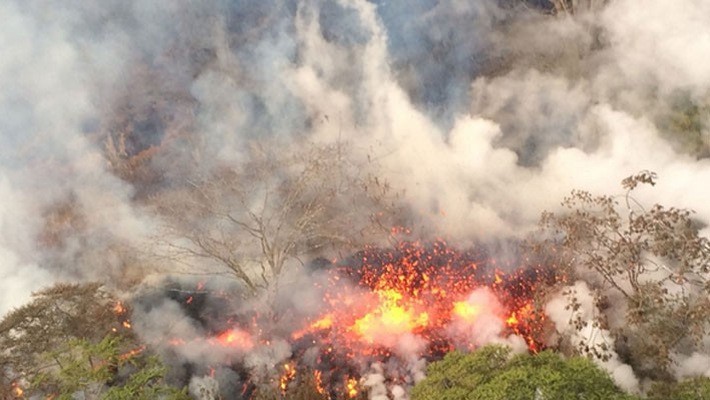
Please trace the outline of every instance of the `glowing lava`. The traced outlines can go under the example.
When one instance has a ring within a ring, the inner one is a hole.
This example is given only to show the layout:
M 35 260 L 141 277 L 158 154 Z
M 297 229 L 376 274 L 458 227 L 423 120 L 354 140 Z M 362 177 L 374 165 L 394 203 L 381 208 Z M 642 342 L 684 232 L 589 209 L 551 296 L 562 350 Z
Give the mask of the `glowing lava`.
M 222 333 L 216 336 L 216 341 L 221 345 L 227 347 L 240 348 L 238 349 L 248 350 L 254 347 L 254 344 L 250 334 L 240 329 L 233 328 Z
M 359 380 L 372 364 L 395 366 L 389 374 L 407 373 L 404 359 L 437 359 L 453 349 L 472 350 L 488 341 L 477 336 L 477 329 L 501 338 L 516 335 L 525 340 L 532 352 L 542 348 L 537 338 L 544 318 L 536 309 L 532 299 L 537 286 L 557 277 L 534 269 L 509 267 L 506 273 L 483 253 L 450 249 L 443 241 L 426 246 L 416 243 L 402 243 L 393 250 L 368 249 L 349 259 L 336 263 L 324 271 L 326 281 L 321 280 L 312 288 L 322 295 L 322 305 L 300 320 L 291 308 L 270 314 L 230 315 L 230 328 L 215 335 L 206 343 L 246 352 L 277 342 L 288 342 L 291 350 L 288 360 L 273 376 L 273 382 L 284 396 L 288 396 L 292 382 L 300 382 L 300 376 L 310 376 L 317 391 L 329 398 L 354 398 L 360 395 Z M 201 344 L 192 339 L 183 340 L 179 338 L 169 341 L 177 345 Z M 245 378 L 244 393 L 249 393 L 249 385 L 257 386 L 264 383 Z M 407 382 L 407 376 L 387 376 L 394 382 Z M 183 300 L 191 308 L 197 302 L 191 294 Z M 225 360 L 238 370 L 239 357 Z
M 385 339 L 406 333 L 412 333 L 427 326 L 428 320 L 428 314 L 425 312 L 418 312 L 410 305 L 403 304 L 403 295 L 392 289 L 382 290 L 377 292 L 379 303 L 377 308 L 371 312 L 356 320 L 352 328 L 353 331 L 367 342 L 372 343 L 376 342 L 387 345 L 387 341 L 383 342 L 381 339 Z
M 279 380 L 279 387 L 283 395 L 285 395 L 289 383 L 295 378 L 296 374 L 296 370 L 295 365 L 291 363 L 288 363 L 283 366 L 284 370 Z
M 479 306 L 470 303 L 465 301 L 458 301 L 454 302 L 453 309 L 453 314 L 454 314 L 461 319 L 466 321 L 471 322 L 481 313 Z

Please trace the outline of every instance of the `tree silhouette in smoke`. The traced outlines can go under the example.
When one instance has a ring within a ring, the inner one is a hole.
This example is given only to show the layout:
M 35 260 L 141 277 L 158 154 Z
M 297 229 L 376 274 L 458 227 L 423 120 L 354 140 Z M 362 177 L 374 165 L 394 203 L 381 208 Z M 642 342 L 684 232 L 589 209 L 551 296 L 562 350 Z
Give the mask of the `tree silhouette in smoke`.
M 217 273 L 228 272 L 254 292 L 267 287 L 291 263 L 301 264 L 316 255 L 360 249 L 364 244 L 383 242 L 402 215 L 394 193 L 387 183 L 367 174 L 365 166 L 354 164 L 347 159 L 342 144 L 331 146 L 308 145 L 302 149 L 291 149 L 287 155 L 279 147 L 256 144 L 249 151 L 245 162 L 241 166 L 220 168 L 202 179 L 186 182 L 182 188 L 153 199 L 153 203 L 168 222 L 164 236 L 159 239 L 165 246 L 167 258 L 185 263 L 205 261 L 218 264 Z

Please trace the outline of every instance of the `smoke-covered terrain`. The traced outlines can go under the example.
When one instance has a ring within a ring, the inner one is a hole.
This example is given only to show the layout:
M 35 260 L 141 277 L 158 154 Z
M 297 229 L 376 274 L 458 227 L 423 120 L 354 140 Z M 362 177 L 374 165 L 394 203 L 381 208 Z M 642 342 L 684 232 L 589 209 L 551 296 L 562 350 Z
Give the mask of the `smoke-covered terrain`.
M 333 396 L 348 396 L 349 376 L 358 379 L 357 390 L 374 399 L 406 398 L 435 352 L 502 342 L 519 351 L 549 345 L 528 338 L 529 327 L 514 321 L 532 300 L 531 294 L 509 289 L 526 270 L 534 283 L 551 278 L 542 260 L 521 257 L 517 244 L 534 232 L 543 211 L 561 212 L 560 201 L 574 188 L 624 197 L 619 181 L 644 169 L 658 174 L 657 185 L 635 189 L 634 200 L 648 209 L 655 203 L 695 210 L 692 219 L 701 237 L 708 238 L 710 217 L 710 0 L 515 1 L 511 0 L 325 0 L 87 1 L 7 0 L 0 6 L 0 316 L 28 302 L 32 292 L 58 282 L 100 281 L 133 303 L 132 329 L 172 367 L 170 378 L 190 386 L 193 396 L 212 391 L 228 398 L 246 397 L 293 360 L 314 369 L 342 368 L 329 376 Z M 569 283 L 581 303 L 572 316 L 563 295 L 552 295 L 543 307 L 554 340 L 565 335 L 594 347 L 622 323 L 627 299 L 609 290 L 608 327 L 576 326 L 570 320 L 591 321 L 598 314 L 594 279 L 581 274 Z M 699 346 L 670 354 L 672 376 L 710 375 L 710 336 L 704 335 Z M 616 349 L 599 362 L 625 391 L 643 393 L 645 376 Z M 445 305 L 464 304 L 486 310 L 479 320 L 439 309 L 442 288 L 459 296 L 445 297 Z M 486 266 L 464 275 L 471 285 L 458 286 L 435 277 L 451 268 L 460 271 L 473 265 Z M 414 259 L 394 245 L 392 260 L 368 260 L 367 254 L 389 254 L 395 237 L 417 245 Z M 420 254 L 455 254 L 442 265 Z M 390 271 L 415 260 L 431 267 Z M 466 248 L 487 255 L 474 261 Z M 443 240 L 451 248 L 436 252 Z M 378 348 L 376 355 L 359 346 Z

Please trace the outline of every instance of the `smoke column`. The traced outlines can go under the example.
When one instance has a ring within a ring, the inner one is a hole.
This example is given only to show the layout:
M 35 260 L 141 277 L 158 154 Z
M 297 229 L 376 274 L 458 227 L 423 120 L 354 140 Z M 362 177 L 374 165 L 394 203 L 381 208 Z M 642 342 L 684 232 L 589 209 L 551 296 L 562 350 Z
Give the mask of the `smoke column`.
M 551 16 L 546 1 L 461 0 L 446 2 L 428 0 L 358 1 L 354 0 L 250 1 L 238 0 L 176 1 L 104 0 L 100 4 L 82 1 L 8 0 L 0 3 L 0 173 L 0 315 L 28 301 L 30 293 L 54 282 L 97 279 L 140 280 L 150 273 L 124 256 L 125 250 L 145 247 L 160 225 L 160 217 L 144 204 L 151 195 L 212 171 L 218 166 L 244 163 L 246 146 L 253 141 L 279 140 L 285 153 L 298 144 L 345 141 L 353 158 L 378 160 L 376 174 L 404 193 L 402 200 L 412 212 L 414 234 L 424 239 L 444 237 L 462 244 L 520 237 L 533 228 L 542 210 L 553 210 L 572 188 L 582 188 L 598 193 L 617 193 L 620 179 L 645 168 L 661 177 L 653 191 L 639 191 L 639 201 L 693 208 L 704 227 L 710 220 L 710 138 L 708 113 L 699 115 L 693 137 L 686 139 L 672 135 L 674 118 L 694 104 L 708 104 L 710 93 L 710 30 L 707 25 L 710 3 L 704 0 L 650 1 L 616 0 L 569 15 Z M 122 175 L 117 159 L 145 155 L 145 176 Z M 276 342 L 262 354 L 252 354 L 254 364 L 286 358 L 290 350 Z M 680 366 L 680 375 L 699 371 L 707 355 L 695 354 Z M 168 302 L 153 310 L 163 316 L 178 313 Z M 374 366 L 367 385 L 378 388 L 378 366 Z M 199 326 L 180 327 L 199 337 Z M 212 357 L 195 348 L 192 357 Z

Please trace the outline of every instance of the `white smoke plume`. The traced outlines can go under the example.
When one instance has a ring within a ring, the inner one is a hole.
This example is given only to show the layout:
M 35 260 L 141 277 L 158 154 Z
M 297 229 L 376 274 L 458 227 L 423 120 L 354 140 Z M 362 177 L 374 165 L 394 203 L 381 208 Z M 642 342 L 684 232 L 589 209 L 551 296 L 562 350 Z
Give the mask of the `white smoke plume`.
M 695 107 L 702 111 L 710 99 L 710 30 L 706 22 L 710 4 L 705 0 L 650 1 L 613 0 L 599 10 L 554 17 L 511 1 L 484 0 L 434 1 L 430 0 L 356 1 L 352 0 L 248 1 L 239 0 L 177 1 L 106 0 L 99 5 L 81 1 L 11 0 L 0 3 L 0 87 L 0 315 L 28 300 L 30 292 L 57 281 L 90 279 L 139 280 L 152 271 L 150 263 L 127 256 L 148 245 L 162 219 L 148 205 L 151 197 L 218 169 L 243 164 L 249 142 L 278 138 L 285 153 L 301 144 L 347 142 L 349 156 L 357 160 L 376 159 L 378 170 L 370 171 L 403 192 L 401 200 L 411 211 L 413 233 L 424 239 L 443 237 L 462 244 L 522 237 L 534 227 L 542 210 L 552 210 L 573 187 L 599 193 L 617 193 L 619 180 L 642 169 L 655 171 L 661 179 L 652 191 L 639 190 L 640 201 L 695 209 L 697 219 L 708 226 L 710 210 L 710 115 L 698 112 L 692 138 L 673 133 L 673 121 Z M 136 318 L 136 329 L 150 343 L 170 335 L 199 340 L 205 333 L 167 299 L 152 305 Z M 216 354 L 196 344 L 179 357 L 213 363 L 224 357 L 244 357 L 254 369 L 266 369 L 289 357 L 291 349 L 277 341 L 261 352 Z M 492 317 L 484 326 L 474 326 L 477 345 L 494 342 L 519 343 L 517 338 L 500 338 L 501 321 Z M 319 293 L 288 293 L 298 316 L 311 316 L 318 307 Z M 604 364 L 624 388 L 637 391 L 638 383 L 628 367 L 613 360 Z M 679 361 L 678 376 L 701 374 L 708 355 L 697 353 Z M 570 332 L 569 318 L 554 301 L 547 309 L 560 332 Z M 378 379 L 368 380 L 372 396 L 402 396 L 396 386 L 381 392 Z M 131 176 L 124 168 L 137 155 L 143 169 Z M 575 335 L 592 343 L 603 336 L 599 332 L 579 331 Z M 416 353 L 416 340 L 402 343 L 401 353 Z
M 197 377 L 199 376 L 193 376 L 190 381 L 189 390 L 191 395 L 195 398 L 201 400 L 215 400 L 219 398 L 219 382 L 215 379 L 209 376 Z
M 599 326 L 599 312 L 596 308 L 593 294 L 585 282 L 577 282 L 574 286 L 569 288 L 580 307 L 569 307 L 569 300 L 568 295 L 559 295 L 548 303 L 545 310 L 559 333 L 567 335 L 571 338 L 571 345 L 579 349 L 580 353 L 590 355 L 598 365 L 608 371 L 618 386 L 629 392 L 640 392 L 639 381 L 630 366 L 621 362 L 614 349 L 611 332 Z
M 509 346 L 515 352 L 523 352 L 527 350 L 527 345 L 522 337 L 515 335 L 505 336 L 506 326 L 504 319 L 503 307 L 494 293 L 487 286 L 473 290 L 464 303 L 463 308 L 449 327 L 449 332 L 454 342 L 462 349 L 473 349 L 492 344 L 499 344 Z

